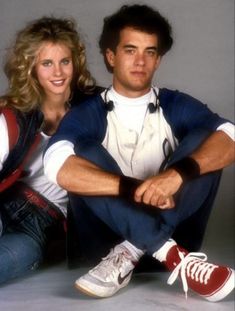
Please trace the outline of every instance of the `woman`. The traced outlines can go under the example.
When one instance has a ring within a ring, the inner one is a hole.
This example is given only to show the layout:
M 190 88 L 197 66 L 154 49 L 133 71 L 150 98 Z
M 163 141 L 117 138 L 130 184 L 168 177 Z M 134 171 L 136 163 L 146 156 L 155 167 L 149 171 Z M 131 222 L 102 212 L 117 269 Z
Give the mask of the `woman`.
M 57 230 L 66 217 L 67 193 L 56 185 L 49 182 L 43 173 L 42 154 L 49 138 L 56 130 L 62 118 L 70 108 L 73 105 L 84 99 L 95 91 L 94 81 L 86 67 L 85 47 L 81 42 L 73 20 L 44 17 L 29 24 L 17 34 L 15 44 L 6 61 L 5 71 L 9 81 L 9 89 L 6 95 L 1 97 L 0 105 L 0 217 L 0 283 L 24 274 L 28 271 L 36 268 L 43 262 L 48 241 L 52 231 L 57 234 Z M 18 138 L 12 143 L 14 134 Z M 14 133 L 17 121 L 17 135 Z M 10 114 L 10 122 L 6 113 Z

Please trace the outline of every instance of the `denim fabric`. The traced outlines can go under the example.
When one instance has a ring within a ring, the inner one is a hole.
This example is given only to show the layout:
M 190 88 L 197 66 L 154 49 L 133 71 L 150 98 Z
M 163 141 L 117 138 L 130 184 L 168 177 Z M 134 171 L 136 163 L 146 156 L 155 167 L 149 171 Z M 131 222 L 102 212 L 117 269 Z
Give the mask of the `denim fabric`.
M 95 226 L 89 226 L 85 219 L 83 211 L 85 207 L 91 215 L 99 220 L 100 223 L 109 228 L 111 232 L 118 236 L 122 239 L 127 240 L 137 247 L 151 254 L 160 248 L 170 237 L 174 236 L 179 244 L 191 250 L 195 250 L 200 247 L 208 219 L 219 184 L 221 171 L 204 175 L 184 185 L 176 196 L 176 208 L 169 210 L 161 210 L 143 205 L 132 203 L 118 197 L 90 197 L 71 195 L 71 208 L 75 218 L 81 220 L 77 229 L 78 234 L 83 234 L 82 241 L 85 242 L 87 248 L 96 240 L 98 239 L 102 228 L 94 231 Z M 104 148 L 94 142 L 87 142 L 82 146 L 75 150 L 77 154 L 85 158 L 94 162 L 108 171 L 120 174 L 120 170 L 115 162 Z M 170 158 L 168 165 L 190 154 L 210 133 L 203 131 L 195 131 L 186 137 L 180 144 Z M 91 235 L 93 235 L 93 241 L 88 242 L 83 232 L 87 232 L 87 228 L 90 228 Z M 189 220 L 190 226 L 186 226 Z
M 14 197 L 14 192 L 7 195 L 1 195 L 0 202 L 2 230 L 0 238 L 0 284 L 13 278 L 24 275 L 28 272 L 37 268 L 42 262 L 44 257 L 44 253 L 47 241 L 47 236 L 46 232 L 49 227 L 53 225 L 55 221 L 45 211 L 38 208 L 35 205 L 20 197 Z

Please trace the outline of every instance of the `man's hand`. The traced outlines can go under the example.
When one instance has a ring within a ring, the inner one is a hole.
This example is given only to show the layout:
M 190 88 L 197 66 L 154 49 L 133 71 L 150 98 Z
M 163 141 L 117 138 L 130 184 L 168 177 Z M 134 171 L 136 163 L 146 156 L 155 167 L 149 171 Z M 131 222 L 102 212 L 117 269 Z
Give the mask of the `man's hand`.
M 173 169 L 169 169 L 164 172 L 156 176 L 149 178 L 145 181 L 136 189 L 134 198 L 136 202 L 154 206 L 163 209 L 167 209 L 174 208 L 175 204 L 173 196 L 179 189 L 183 182 L 181 176 Z

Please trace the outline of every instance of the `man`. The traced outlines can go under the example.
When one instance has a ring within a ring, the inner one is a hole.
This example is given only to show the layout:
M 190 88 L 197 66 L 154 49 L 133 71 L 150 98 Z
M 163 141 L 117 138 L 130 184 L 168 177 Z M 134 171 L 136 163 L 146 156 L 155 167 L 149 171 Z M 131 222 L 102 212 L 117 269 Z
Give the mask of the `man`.
M 178 92 L 151 86 L 153 76 L 159 65 L 163 56 L 172 46 L 171 28 L 167 21 L 156 11 L 145 5 L 122 6 L 119 11 L 104 20 L 104 27 L 99 42 L 108 70 L 113 73 L 113 84 L 100 95 L 82 104 L 66 116 L 56 135 L 52 138 L 44 158 L 45 170 L 48 177 L 73 194 L 71 198 L 71 206 L 78 214 L 84 210 L 88 211 L 112 230 L 121 241 L 98 265 L 76 281 L 76 287 L 87 294 L 97 297 L 109 297 L 129 283 L 136 264 L 145 252 L 163 264 L 172 273 L 169 279 L 171 285 L 180 274 L 186 294 L 188 287 L 210 301 L 219 301 L 228 295 L 234 288 L 234 271 L 229 268 L 208 263 L 206 254 L 189 252 L 199 249 L 220 179 L 220 170 L 234 161 L 233 125 L 210 111 L 207 107 L 188 95 Z

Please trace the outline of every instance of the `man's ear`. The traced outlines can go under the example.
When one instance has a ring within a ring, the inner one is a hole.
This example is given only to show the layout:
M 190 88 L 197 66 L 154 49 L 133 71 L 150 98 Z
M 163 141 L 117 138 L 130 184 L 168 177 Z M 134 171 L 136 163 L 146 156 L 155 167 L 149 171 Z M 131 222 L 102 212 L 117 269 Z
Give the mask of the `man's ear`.
M 108 48 L 106 51 L 106 59 L 108 63 L 111 67 L 114 67 L 115 63 L 115 56 L 114 52 L 110 49 Z

